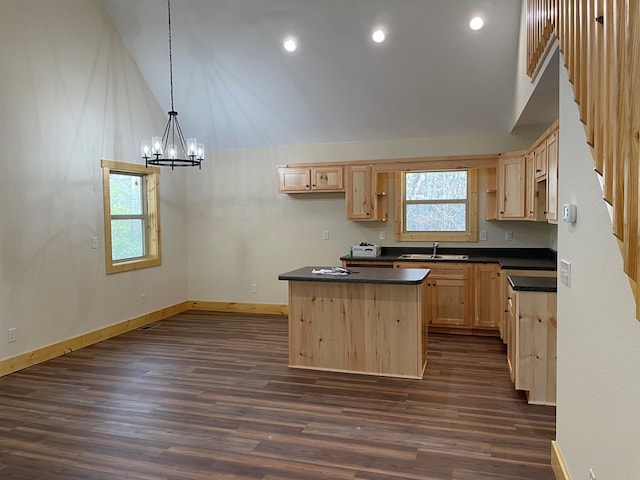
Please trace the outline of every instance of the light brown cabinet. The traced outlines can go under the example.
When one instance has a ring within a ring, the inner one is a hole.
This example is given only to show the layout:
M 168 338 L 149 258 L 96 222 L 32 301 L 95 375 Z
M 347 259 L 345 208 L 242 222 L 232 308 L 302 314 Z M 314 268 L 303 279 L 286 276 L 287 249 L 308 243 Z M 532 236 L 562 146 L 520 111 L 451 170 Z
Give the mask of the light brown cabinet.
M 556 277 L 558 273 L 554 270 L 525 270 L 501 269 L 499 273 L 500 283 L 500 315 L 498 327 L 499 328 L 500 336 L 503 340 L 504 343 L 508 343 L 509 335 L 509 326 L 508 319 L 510 295 L 509 294 L 509 288 L 508 275 L 514 275 L 536 277 Z
M 545 215 L 548 222 L 553 223 L 557 223 L 558 215 L 558 200 L 557 196 L 558 190 L 558 131 L 557 127 L 550 133 L 546 141 L 547 157 L 546 197 L 546 210 Z
M 388 202 L 387 198 L 388 182 L 388 174 L 381 172 L 375 172 L 371 166 L 365 165 L 346 166 L 345 196 L 346 216 L 347 220 L 374 221 L 386 221 L 388 217 Z
M 312 167 L 279 167 L 279 193 L 300 193 L 323 192 L 344 192 L 343 177 L 343 166 L 316 166 Z
M 498 180 L 497 185 L 498 215 L 498 219 L 505 220 L 525 219 L 526 166 L 526 154 L 523 152 L 514 152 L 507 154 L 501 155 L 498 160 Z
M 509 326 L 508 361 L 511 378 L 516 389 L 526 391 L 528 402 L 533 404 L 556 405 L 557 332 L 556 309 L 557 305 L 555 292 L 542 292 L 516 291 L 509 286 L 508 319 Z
M 532 221 L 546 221 L 546 193 L 545 184 L 537 182 L 536 171 L 536 160 L 534 154 L 532 153 L 526 155 L 526 184 L 525 207 L 525 219 Z
M 536 181 L 540 181 L 546 179 L 547 173 L 547 165 L 548 161 L 547 156 L 547 150 L 546 141 L 541 141 L 538 146 L 534 148 L 532 152 L 534 159 L 535 164 L 535 168 L 534 173 Z
M 474 298 L 471 274 L 473 268 L 471 264 L 463 263 L 437 262 L 394 262 L 394 268 L 429 268 L 430 272 L 426 280 L 429 303 L 427 311 L 427 319 L 429 327 L 436 327 L 436 331 L 462 332 L 470 333 L 474 324 L 473 313 L 473 304 Z
M 494 190 L 491 171 L 487 175 L 487 195 L 485 216 L 487 220 L 513 220 L 546 221 L 550 223 L 557 223 L 558 202 L 557 198 L 558 186 L 558 123 L 556 122 L 541 135 L 528 152 L 510 152 L 502 154 L 498 157 L 497 172 L 497 184 Z
M 500 318 L 500 309 L 501 303 L 500 286 L 499 265 L 494 263 L 488 263 L 486 264 L 475 264 L 472 266 L 473 270 L 473 284 L 474 304 L 473 313 L 474 319 L 473 326 L 480 328 L 497 329 Z
M 434 331 L 455 333 L 496 335 L 501 316 L 501 287 L 498 264 L 489 263 L 483 264 L 439 262 L 394 262 L 394 268 L 429 268 L 430 272 L 426 280 L 430 305 L 427 313 L 429 327 Z

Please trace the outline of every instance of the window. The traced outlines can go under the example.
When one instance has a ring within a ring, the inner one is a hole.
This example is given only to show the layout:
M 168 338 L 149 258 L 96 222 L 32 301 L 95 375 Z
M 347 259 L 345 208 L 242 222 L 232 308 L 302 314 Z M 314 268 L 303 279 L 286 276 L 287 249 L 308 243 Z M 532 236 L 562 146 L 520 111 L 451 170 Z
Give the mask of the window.
M 103 172 L 104 213 L 106 270 L 108 274 L 161 265 L 159 206 L 159 168 L 155 167 L 148 168 L 142 165 L 103 160 L 101 164 Z
M 428 241 L 435 240 L 468 242 L 477 241 L 477 169 L 461 169 L 457 170 L 439 170 L 398 172 L 396 176 L 396 212 L 395 233 L 397 241 Z

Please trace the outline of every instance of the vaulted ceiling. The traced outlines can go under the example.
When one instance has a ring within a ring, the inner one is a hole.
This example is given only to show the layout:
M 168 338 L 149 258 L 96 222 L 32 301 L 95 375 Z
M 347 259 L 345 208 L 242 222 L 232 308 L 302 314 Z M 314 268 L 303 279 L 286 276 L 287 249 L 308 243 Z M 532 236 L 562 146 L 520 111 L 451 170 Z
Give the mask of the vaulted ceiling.
M 512 129 L 521 1 L 515 0 L 171 0 L 175 107 L 184 131 L 203 139 L 209 148 L 235 148 L 280 145 L 327 143 L 508 132 Z M 167 0 L 102 0 L 160 105 L 168 111 L 170 106 L 167 11 Z M 553 82 L 542 89 L 534 106 L 525 112 L 519 123 L 549 123 L 553 114 Z M 388 33 L 385 41 L 379 45 L 371 40 L 371 31 L 380 25 Z M 291 54 L 282 48 L 284 38 L 291 35 L 298 39 L 298 50 Z M 484 17 L 484 28 L 475 32 L 467 26 L 474 14 Z

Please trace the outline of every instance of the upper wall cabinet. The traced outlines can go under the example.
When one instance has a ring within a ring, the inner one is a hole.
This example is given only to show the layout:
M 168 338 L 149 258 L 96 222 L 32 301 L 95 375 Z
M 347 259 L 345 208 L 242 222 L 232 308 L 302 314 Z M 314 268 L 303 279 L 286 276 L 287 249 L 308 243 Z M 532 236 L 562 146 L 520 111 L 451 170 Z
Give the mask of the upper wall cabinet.
M 279 167 L 279 193 L 300 193 L 323 192 L 344 192 L 343 177 L 343 166 L 316 166 L 312 167 Z
M 371 221 L 386 221 L 388 217 L 388 203 L 387 199 L 388 177 L 387 173 L 374 172 L 372 167 L 367 165 L 354 165 L 345 167 L 346 173 L 346 184 L 345 188 L 346 206 L 346 218 L 350 220 Z
M 549 223 L 557 223 L 558 215 L 558 201 L 557 197 L 558 189 L 558 137 L 559 133 L 557 127 L 550 133 L 546 140 L 547 158 L 546 200 L 546 210 L 545 215 Z
M 498 159 L 498 183 L 497 187 L 498 205 L 498 218 L 502 220 L 509 219 L 525 219 L 526 165 L 526 154 L 523 152 L 507 153 Z
M 499 155 L 498 162 L 496 187 L 493 187 L 493 177 L 490 171 L 487 176 L 487 187 L 486 220 L 513 220 L 546 221 L 550 223 L 557 223 L 558 156 L 558 122 L 554 122 L 536 141 L 528 151 L 514 152 L 509 152 Z M 493 200 L 493 194 L 498 198 Z

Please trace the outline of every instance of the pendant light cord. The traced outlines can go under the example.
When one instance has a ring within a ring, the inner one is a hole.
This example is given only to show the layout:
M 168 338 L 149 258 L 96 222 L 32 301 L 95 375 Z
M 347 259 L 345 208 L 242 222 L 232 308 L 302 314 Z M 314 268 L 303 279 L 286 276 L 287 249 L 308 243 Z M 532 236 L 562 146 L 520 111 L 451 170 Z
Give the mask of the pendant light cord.
M 173 79 L 172 56 L 172 46 L 171 23 L 171 9 L 170 0 L 167 0 L 168 4 L 168 32 L 169 54 L 170 81 L 171 111 L 174 111 L 174 102 L 173 83 Z

